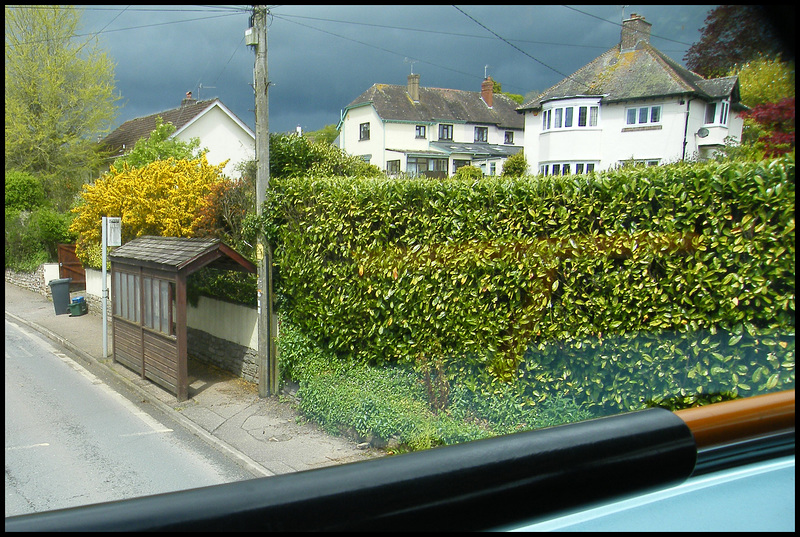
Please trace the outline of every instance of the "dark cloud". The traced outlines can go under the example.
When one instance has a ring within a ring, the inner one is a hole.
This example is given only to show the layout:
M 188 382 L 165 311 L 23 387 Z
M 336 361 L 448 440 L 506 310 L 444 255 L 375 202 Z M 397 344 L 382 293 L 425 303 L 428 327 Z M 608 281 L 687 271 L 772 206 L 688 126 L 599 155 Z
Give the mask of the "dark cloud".
M 271 7 L 268 34 L 269 104 L 269 129 L 274 132 L 293 131 L 298 124 L 305 130 L 315 130 L 338 122 L 341 110 L 374 83 L 404 84 L 410 71 L 420 74 L 422 86 L 478 91 L 485 72 L 501 83 L 504 91 L 520 94 L 546 89 L 618 43 L 623 10 L 622 5 L 536 6 L 469 5 L 465 6 L 337 6 L 310 5 Z M 249 23 L 249 6 L 84 6 L 82 33 L 97 33 L 101 44 L 115 62 L 117 85 L 123 104 L 117 123 L 177 106 L 187 90 L 202 98 L 218 97 L 253 129 L 255 123 L 252 85 L 254 53 L 242 40 Z M 637 12 L 652 23 L 652 44 L 682 64 L 687 49 L 698 40 L 707 14 L 714 6 L 637 5 L 624 7 L 624 16 Z

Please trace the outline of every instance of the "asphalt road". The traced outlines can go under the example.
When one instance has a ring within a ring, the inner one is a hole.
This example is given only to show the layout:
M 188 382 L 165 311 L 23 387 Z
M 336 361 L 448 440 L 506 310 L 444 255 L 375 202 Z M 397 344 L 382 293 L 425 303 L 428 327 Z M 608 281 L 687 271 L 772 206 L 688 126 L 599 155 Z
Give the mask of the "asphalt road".
M 120 385 L 110 386 L 111 379 L 103 376 L 102 370 L 92 371 L 31 331 L 6 320 L 5 327 L 5 517 L 232 482 L 258 477 L 146 403 Z

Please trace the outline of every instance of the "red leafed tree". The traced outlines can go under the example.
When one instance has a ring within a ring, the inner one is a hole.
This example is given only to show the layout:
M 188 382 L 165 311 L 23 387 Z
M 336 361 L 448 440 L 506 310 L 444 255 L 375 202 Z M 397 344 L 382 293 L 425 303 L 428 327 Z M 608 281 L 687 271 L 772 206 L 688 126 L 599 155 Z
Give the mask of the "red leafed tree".
M 767 103 L 757 106 L 742 115 L 758 123 L 766 132 L 759 139 L 765 146 L 766 156 L 777 156 L 793 150 L 795 146 L 795 97 L 782 99 L 779 103 Z

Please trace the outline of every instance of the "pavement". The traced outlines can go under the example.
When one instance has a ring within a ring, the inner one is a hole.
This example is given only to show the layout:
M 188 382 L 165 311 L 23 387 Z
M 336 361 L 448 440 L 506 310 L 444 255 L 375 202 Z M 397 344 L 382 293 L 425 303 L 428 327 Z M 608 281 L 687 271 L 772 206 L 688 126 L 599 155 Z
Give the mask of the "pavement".
M 357 440 L 327 434 L 317 425 L 304 419 L 298 410 L 295 390 L 290 389 L 279 395 L 259 398 L 257 385 L 213 366 L 201 363 L 190 357 L 188 365 L 189 383 L 189 399 L 179 403 L 174 395 L 112 359 L 113 335 L 109 315 L 107 334 L 107 357 L 103 356 L 103 320 L 101 314 L 92 312 L 74 317 L 69 314 L 56 315 L 52 299 L 5 281 L 5 315 L 7 320 L 33 329 L 65 349 L 65 353 L 81 365 L 106 370 L 118 380 L 140 396 L 142 405 L 151 404 L 170 416 L 198 436 L 239 461 L 256 476 L 270 476 L 371 459 L 385 455 L 384 451 Z M 84 295 L 85 291 L 71 292 L 71 298 Z

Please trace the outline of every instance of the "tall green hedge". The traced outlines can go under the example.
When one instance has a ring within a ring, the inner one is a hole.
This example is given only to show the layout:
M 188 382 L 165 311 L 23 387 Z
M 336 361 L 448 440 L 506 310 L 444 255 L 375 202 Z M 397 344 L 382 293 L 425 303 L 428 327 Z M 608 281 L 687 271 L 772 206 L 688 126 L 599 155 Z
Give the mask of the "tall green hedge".
M 640 408 L 646 400 L 678 395 L 728 391 L 747 395 L 794 386 L 795 242 L 794 221 L 795 165 L 793 156 L 763 163 L 729 162 L 634 168 L 584 176 L 460 179 L 294 178 L 274 181 L 266 205 L 265 230 L 275 249 L 276 287 L 284 313 L 323 347 L 346 357 L 374 364 L 441 358 L 471 388 L 520 379 L 529 397 L 539 400 L 562 393 L 610 409 Z

